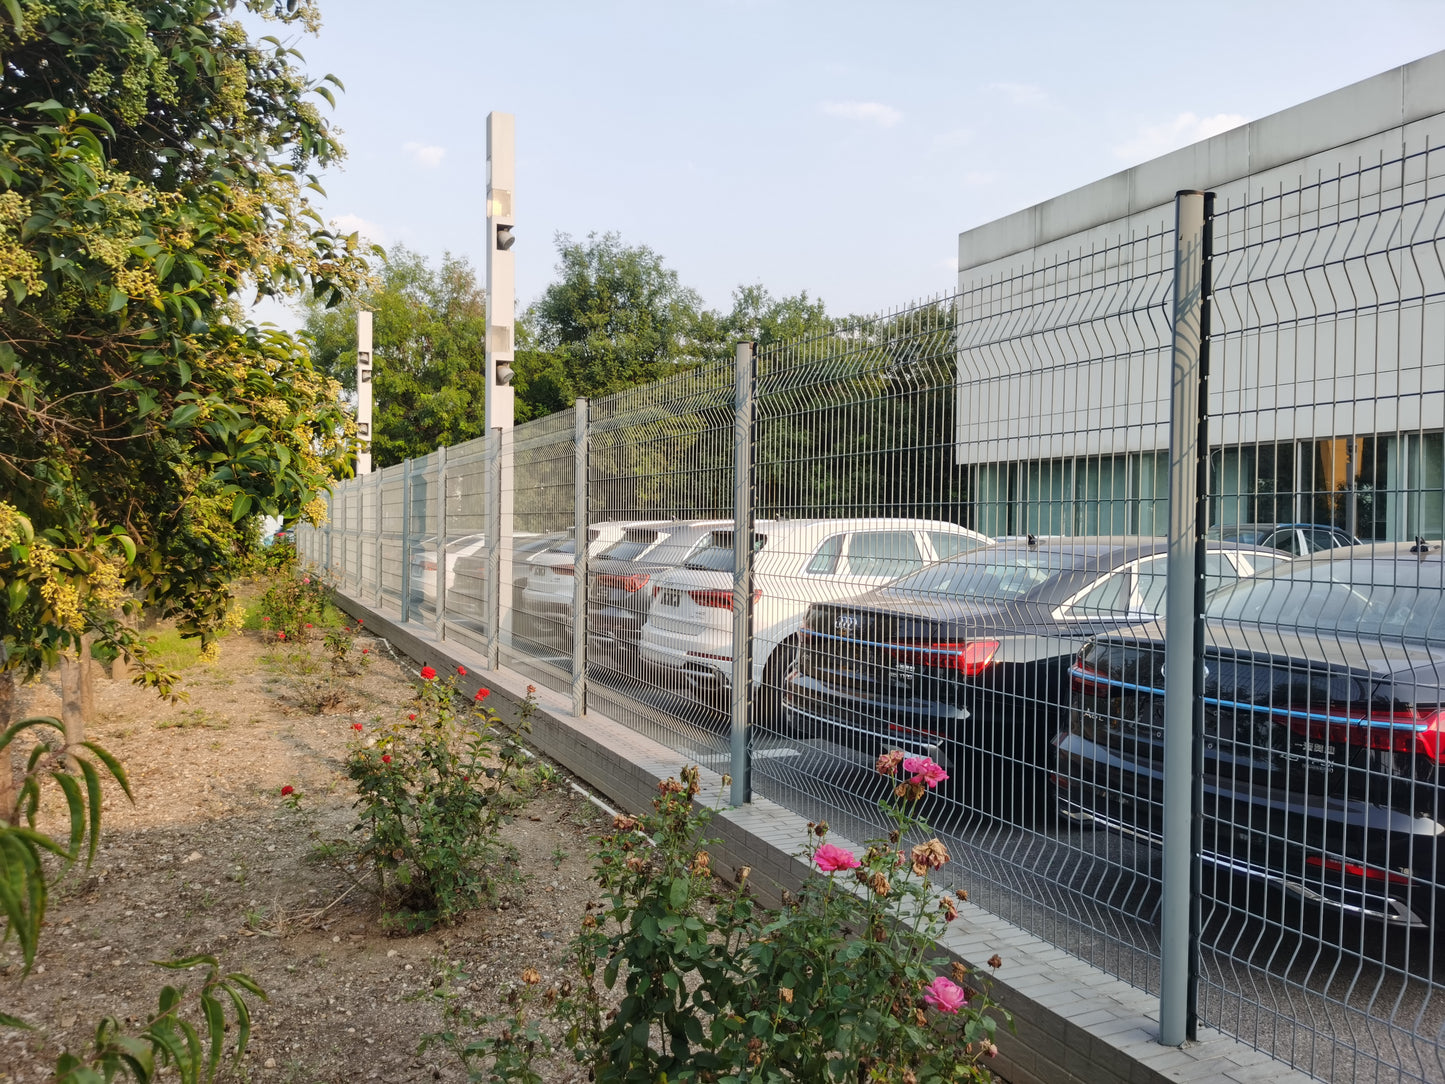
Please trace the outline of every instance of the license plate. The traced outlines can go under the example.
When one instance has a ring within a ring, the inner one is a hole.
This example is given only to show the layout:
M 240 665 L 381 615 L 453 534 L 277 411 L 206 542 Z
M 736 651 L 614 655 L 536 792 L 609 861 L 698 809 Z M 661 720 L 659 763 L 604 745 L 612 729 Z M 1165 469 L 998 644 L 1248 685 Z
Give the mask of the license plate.
M 673 589 L 665 589 L 658 595 L 658 600 L 661 605 L 675 607 L 680 605 L 680 592 Z

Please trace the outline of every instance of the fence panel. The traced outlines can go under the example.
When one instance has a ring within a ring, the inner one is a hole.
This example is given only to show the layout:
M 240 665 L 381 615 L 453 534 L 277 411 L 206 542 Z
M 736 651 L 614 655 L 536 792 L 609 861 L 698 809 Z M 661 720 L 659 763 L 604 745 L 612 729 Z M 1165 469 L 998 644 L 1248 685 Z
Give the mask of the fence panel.
M 728 770 L 726 702 L 731 661 L 731 612 L 734 451 L 734 373 L 731 361 L 706 364 L 645 388 L 637 388 L 591 402 L 589 434 L 589 550 L 587 652 L 590 702 L 608 714 L 621 717 L 692 758 L 724 771 Z M 707 642 L 679 648 L 678 621 L 683 610 L 701 614 L 708 628 Z
M 711 363 L 589 404 L 587 614 L 574 609 L 577 436 L 572 411 L 517 426 L 504 467 L 481 442 L 448 451 L 445 468 L 414 464 L 407 536 L 425 553 L 427 532 L 483 543 L 445 583 L 444 633 L 487 643 L 492 569 L 502 567 L 502 659 L 562 691 L 572 685 L 572 625 L 585 624 L 590 703 L 700 761 L 726 769 L 735 523 L 753 521 L 753 790 L 862 839 L 877 829 L 876 799 L 901 780 L 878 769 L 890 751 L 931 758 L 949 774 L 919 807 L 953 852 L 948 870 L 972 900 L 1145 990 L 1160 990 L 1162 826 L 1166 802 L 1200 803 L 1192 849 L 1198 1017 L 1324 1080 L 1444 1080 L 1445 997 L 1435 959 L 1444 912 L 1445 614 L 1440 541 L 1445 534 L 1445 199 L 1443 152 L 1432 151 L 1219 199 L 1215 209 L 1202 569 L 1206 597 L 1193 795 L 1161 788 L 1165 680 L 1186 681 L 1196 659 L 1166 657 L 1164 645 L 1174 243 L 1170 222 L 1139 217 L 1072 247 L 996 261 L 952 296 L 798 340 L 760 344 L 753 435 L 757 480 L 750 507 L 734 507 L 733 366 Z M 328 550 L 350 591 L 399 609 L 400 467 L 337 488 Z M 486 509 L 510 499 L 515 533 L 491 540 Z

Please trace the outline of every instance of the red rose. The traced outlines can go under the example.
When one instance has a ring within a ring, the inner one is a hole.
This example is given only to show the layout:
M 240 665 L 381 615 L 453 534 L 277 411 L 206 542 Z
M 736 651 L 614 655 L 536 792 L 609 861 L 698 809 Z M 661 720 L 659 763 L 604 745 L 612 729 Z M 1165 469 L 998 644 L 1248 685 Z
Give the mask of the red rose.
M 458 666 L 457 671 L 460 676 L 466 676 L 467 672 L 465 668 L 461 666 Z
M 423 667 L 420 672 L 420 675 L 423 680 L 430 681 L 436 677 L 436 673 L 435 669 L 428 665 Z
M 490 690 L 487 688 L 480 688 L 475 695 L 474 699 L 476 702 L 480 702 L 490 695 Z
M 385 754 L 380 758 L 384 764 L 389 764 L 393 758 L 389 754 Z
M 278 630 L 276 634 L 279 640 L 286 640 L 286 634 L 283 630 Z
M 408 713 L 408 719 L 413 721 L 417 718 L 416 713 Z
M 294 787 L 290 785 L 286 785 L 281 788 L 280 793 L 283 797 L 294 793 Z
M 269 616 L 263 616 L 262 621 L 264 623 L 269 623 L 271 619 Z
M 352 723 L 352 730 L 359 731 L 363 730 L 363 724 L 359 723 Z
M 369 654 L 369 648 L 363 648 L 361 653 L 364 655 Z

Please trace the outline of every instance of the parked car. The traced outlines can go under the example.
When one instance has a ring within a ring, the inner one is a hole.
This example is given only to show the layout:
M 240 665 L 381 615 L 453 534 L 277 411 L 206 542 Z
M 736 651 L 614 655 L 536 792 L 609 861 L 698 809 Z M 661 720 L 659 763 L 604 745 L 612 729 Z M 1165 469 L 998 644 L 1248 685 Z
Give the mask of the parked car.
M 949 522 L 906 519 L 862 518 L 756 522 L 755 533 L 752 681 L 763 693 L 758 702 L 764 716 L 776 716 L 783 678 L 797 650 L 797 634 L 808 607 L 816 602 L 845 597 L 889 582 L 943 558 L 991 544 L 989 537 Z M 660 680 L 705 702 L 721 703 L 730 693 L 733 652 L 732 581 L 734 530 L 718 529 L 682 566 L 659 577 L 653 603 L 639 637 L 638 652 L 643 663 L 656 668 Z
M 526 560 L 526 577 L 513 621 L 516 635 L 559 649 L 570 648 L 573 623 L 576 555 L 575 536 L 569 531 L 557 544 L 540 551 Z M 629 528 L 656 526 L 665 521 L 647 520 L 643 521 L 613 521 L 594 524 L 588 527 L 588 553 L 589 559 L 611 544 L 622 539 Z
M 893 748 L 931 756 L 955 775 L 951 790 L 966 808 L 1031 822 L 1042 807 L 1053 738 L 1063 726 L 1069 702 L 1069 668 L 1081 638 L 1162 613 L 1166 589 L 1167 542 L 1163 539 L 1130 537 L 1003 542 L 936 564 L 858 598 L 812 605 L 803 621 L 797 667 L 786 679 L 783 706 L 788 727 L 875 755 Z M 1213 589 L 1290 560 L 1276 551 L 1214 543 L 1205 552 L 1207 587 Z
M 1332 550 L 1297 562 L 1210 597 L 1205 618 L 1202 829 L 1204 867 L 1270 888 L 1271 908 L 1284 896 L 1322 906 L 1328 914 L 1360 916 L 1410 928 L 1445 923 L 1445 773 L 1445 592 L 1440 544 L 1391 543 Z M 1060 811 L 1070 818 L 1160 845 L 1163 813 L 1162 772 L 1165 675 L 1163 629 L 1157 623 L 1100 637 L 1082 647 L 1072 668 L 1074 687 L 1068 729 L 1057 740 Z
M 626 674 L 636 668 L 638 640 L 653 601 L 661 574 L 686 562 L 696 550 L 708 543 L 714 530 L 731 528 L 731 520 L 712 519 L 683 521 L 626 529 L 622 538 L 603 549 L 589 563 L 588 634 L 589 659 L 606 668 Z
M 448 613 L 480 628 L 486 618 L 488 561 L 490 557 L 488 547 L 458 556 L 449 586 L 445 605 Z M 514 610 L 520 606 L 521 592 L 525 584 L 529 557 L 553 546 L 570 536 L 570 532 L 556 532 L 536 534 L 518 532 L 514 537 L 511 554 L 513 578 L 512 603 Z
M 410 595 L 412 605 L 421 605 L 435 609 L 436 602 L 439 564 L 436 537 L 432 536 L 421 540 L 412 551 L 410 561 Z M 446 541 L 444 548 L 446 576 L 445 582 L 448 595 L 454 590 L 456 563 L 463 557 L 485 552 L 486 540 L 483 533 L 468 533 Z
M 1306 555 L 1324 550 L 1359 545 L 1361 540 L 1337 527 L 1317 524 L 1269 523 L 1265 524 L 1232 524 L 1214 528 L 1211 537 L 1243 544 L 1271 547 L 1296 556 Z

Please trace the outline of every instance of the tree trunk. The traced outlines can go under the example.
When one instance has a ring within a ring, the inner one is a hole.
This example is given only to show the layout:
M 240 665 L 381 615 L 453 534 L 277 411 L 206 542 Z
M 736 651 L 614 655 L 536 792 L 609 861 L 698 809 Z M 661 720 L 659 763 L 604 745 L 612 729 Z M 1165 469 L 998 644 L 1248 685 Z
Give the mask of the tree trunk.
M 63 653 L 60 662 L 61 696 L 61 720 L 63 724 L 66 744 L 73 745 L 85 740 L 85 698 L 83 690 L 84 678 L 84 661 L 82 656 Z

